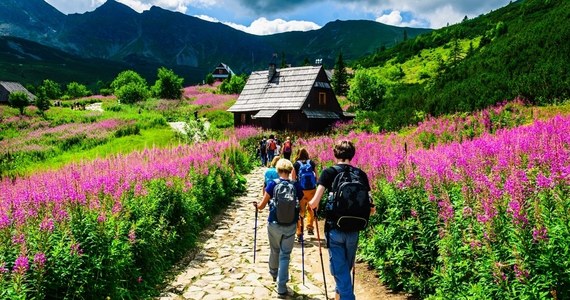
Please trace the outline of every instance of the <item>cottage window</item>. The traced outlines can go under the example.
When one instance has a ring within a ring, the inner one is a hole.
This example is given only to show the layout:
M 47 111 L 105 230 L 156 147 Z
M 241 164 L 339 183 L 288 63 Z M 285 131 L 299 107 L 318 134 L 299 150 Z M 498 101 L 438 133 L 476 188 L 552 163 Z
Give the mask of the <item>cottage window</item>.
M 319 95 L 319 105 L 326 105 L 326 93 L 322 92 L 320 92 Z
M 247 116 L 245 113 L 242 113 L 240 117 L 241 117 L 241 124 L 246 124 Z

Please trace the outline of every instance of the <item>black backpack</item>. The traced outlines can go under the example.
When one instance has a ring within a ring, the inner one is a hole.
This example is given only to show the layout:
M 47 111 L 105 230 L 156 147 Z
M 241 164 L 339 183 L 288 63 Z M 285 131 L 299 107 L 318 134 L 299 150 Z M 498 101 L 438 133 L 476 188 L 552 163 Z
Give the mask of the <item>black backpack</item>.
M 266 146 L 266 141 L 264 140 L 263 139 L 260 143 L 260 152 L 261 154 L 265 154 L 266 152 L 267 144 Z
M 276 185 L 273 191 L 273 197 L 272 202 L 276 213 L 277 223 L 284 225 L 288 225 L 293 223 L 297 221 L 296 215 L 298 215 L 299 203 L 297 197 L 297 191 L 293 183 L 286 180 L 275 179 Z
M 367 185 L 364 184 L 359 171 L 351 166 L 343 168 L 339 166 L 333 166 L 339 173 L 335 176 L 326 206 L 326 215 L 328 227 L 338 229 L 342 231 L 351 232 L 363 230 L 367 227 L 369 219 L 371 207 Z

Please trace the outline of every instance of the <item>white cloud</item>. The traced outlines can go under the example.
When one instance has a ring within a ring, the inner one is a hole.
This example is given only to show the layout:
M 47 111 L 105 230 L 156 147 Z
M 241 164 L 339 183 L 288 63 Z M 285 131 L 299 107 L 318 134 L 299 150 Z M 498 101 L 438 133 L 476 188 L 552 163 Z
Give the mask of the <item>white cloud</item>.
M 389 13 L 390 14 L 385 14 L 380 16 L 376 18 L 376 21 L 382 23 L 389 25 L 391 25 L 401 27 L 420 27 L 426 23 L 416 19 L 413 19 L 409 21 L 404 21 L 404 19 L 402 16 L 400 11 L 394 10 Z
M 300 21 L 294 20 L 290 21 L 286 21 L 282 19 L 269 20 L 264 17 L 261 17 L 254 21 L 248 26 L 243 25 L 230 22 L 221 22 L 222 23 L 238 30 L 257 35 L 267 35 L 284 32 L 297 31 L 306 31 L 319 29 L 322 27 L 315 23 L 306 21 Z M 194 16 L 210 22 L 220 22 L 218 19 L 204 15 L 198 15 Z

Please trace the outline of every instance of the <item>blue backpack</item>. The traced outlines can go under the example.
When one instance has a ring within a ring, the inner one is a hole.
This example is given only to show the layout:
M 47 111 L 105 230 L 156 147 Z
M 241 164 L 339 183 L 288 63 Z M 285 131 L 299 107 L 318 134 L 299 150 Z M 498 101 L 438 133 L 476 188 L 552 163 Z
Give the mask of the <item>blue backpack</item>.
M 308 160 L 304 163 L 301 161 L 299 161 L 300 166 L 299 171 L 299 176 L 298 176 L 300 184 L 304 191 L 305 190 L 310 190 L 315 188 L 316 186 L 316 179 L 314 173 L 314 171 L 310 162 L 310 160 Z

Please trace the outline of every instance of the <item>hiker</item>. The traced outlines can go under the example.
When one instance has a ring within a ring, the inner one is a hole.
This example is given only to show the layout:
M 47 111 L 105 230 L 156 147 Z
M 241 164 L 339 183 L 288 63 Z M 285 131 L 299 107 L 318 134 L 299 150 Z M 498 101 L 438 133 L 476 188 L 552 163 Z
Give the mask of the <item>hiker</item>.
M 264 176 L 264 181 L 262 193 L 263 194 L 269 182 L 279 178 L 278 171 L 277 173 L 276 165 L 280 158 L 280 156 L 275 156 L 271 162 L 270 163 L 269 168 L 265 171 Z
M 267 166 L 268 159 L 267 156 L 267 141 L 265 136 L 264 135 L 260 143 L 258 151 L 259 154 L 261 159 L 261 164 L 263 167 Z
M 304 218 L 307 216 L 306 228 L 309 235 L 314 235 L 314 213 L 312 209 L 307 209 L 308 202 L 311 200 L 315 193 L 316 189 L 316 163 L 310 159 L 308 151 L 303 147 L 298 150 L 293 167 L 294 167 L 291 178 L 295 181 L 298 181 L 303 189 L 303 197 L 300 202 L 300 218 Z M 300 220 L 297 226 L 296 236 L 298 241 L 302 240 L 303 231 L 302 224 L 304 223 Z
M 280 297 L 287 296 L 288 292 L 286 284 L 289 279 L 289 268 L 290 256 L 293 248 L 296 225 L 299 216 L 298 199 L 303 198 L 303 192 L 299 184 L 290 180 L 289 177 L 293 167 L 292 163 L 288 160 L 280 158 L 276 165 L 279 178 L 268 183 L 261 203 L 253 202 L 255 208 L 262 211 L 269 202 L 268 235 L 270 247 L 269 264 L 269 272 L 275 282 L 277 282 L 277 292 Z
M 273 134 L 271 134 L 266 142 L 266 149 L 267 157 L 267 161 L 272 161 L 274 156 L 276 156 L 277 143 Z
M 353 285 L 351 281 L 351 268 L 353 271 L 358 243 L 359 233 L 363 228 L 358 226 L 366 226 L 369 215 L 374 213 L 375 209 L 369 194 L 370 188 L 367 174 L 360 169 L 350 165 L 351 161 L 355 154 L 355 148 L 352 142 L 344 139 L 336 143 L 333 150 L 337 165 L 323 169 L 317 182 L 318 185 L 315 194 L 309 203 L 310 209 L 317 209 L 326 189 L 329 193 L 329 198 L 326 206 L 325 233 L 330 259 L 330 270 L 335 280 L 336 285 L 335 289 L 336 293 L 335 299 L 350 300 L 355 299 Z M 358 180 L 361 190 L 343 194 L 346 195 L 351 194 L 351 202 L 358 202 L 363 196 L 366 202 L 359 208 L 365 215 L 359 218 L 354 218 L 342 216 L 339 218 L 335 213 L 334 201 L 338 201 L 334 188 L 339 189 L 339 176 L 344 176 L 345 174 Z
M 290 159 L 292 152 L 292 143 L 290 139 L 290 137 L 286 137 L 286 141 L 283 144 L 282 149 L 282 153 L 284 158 L 290 160 Z

